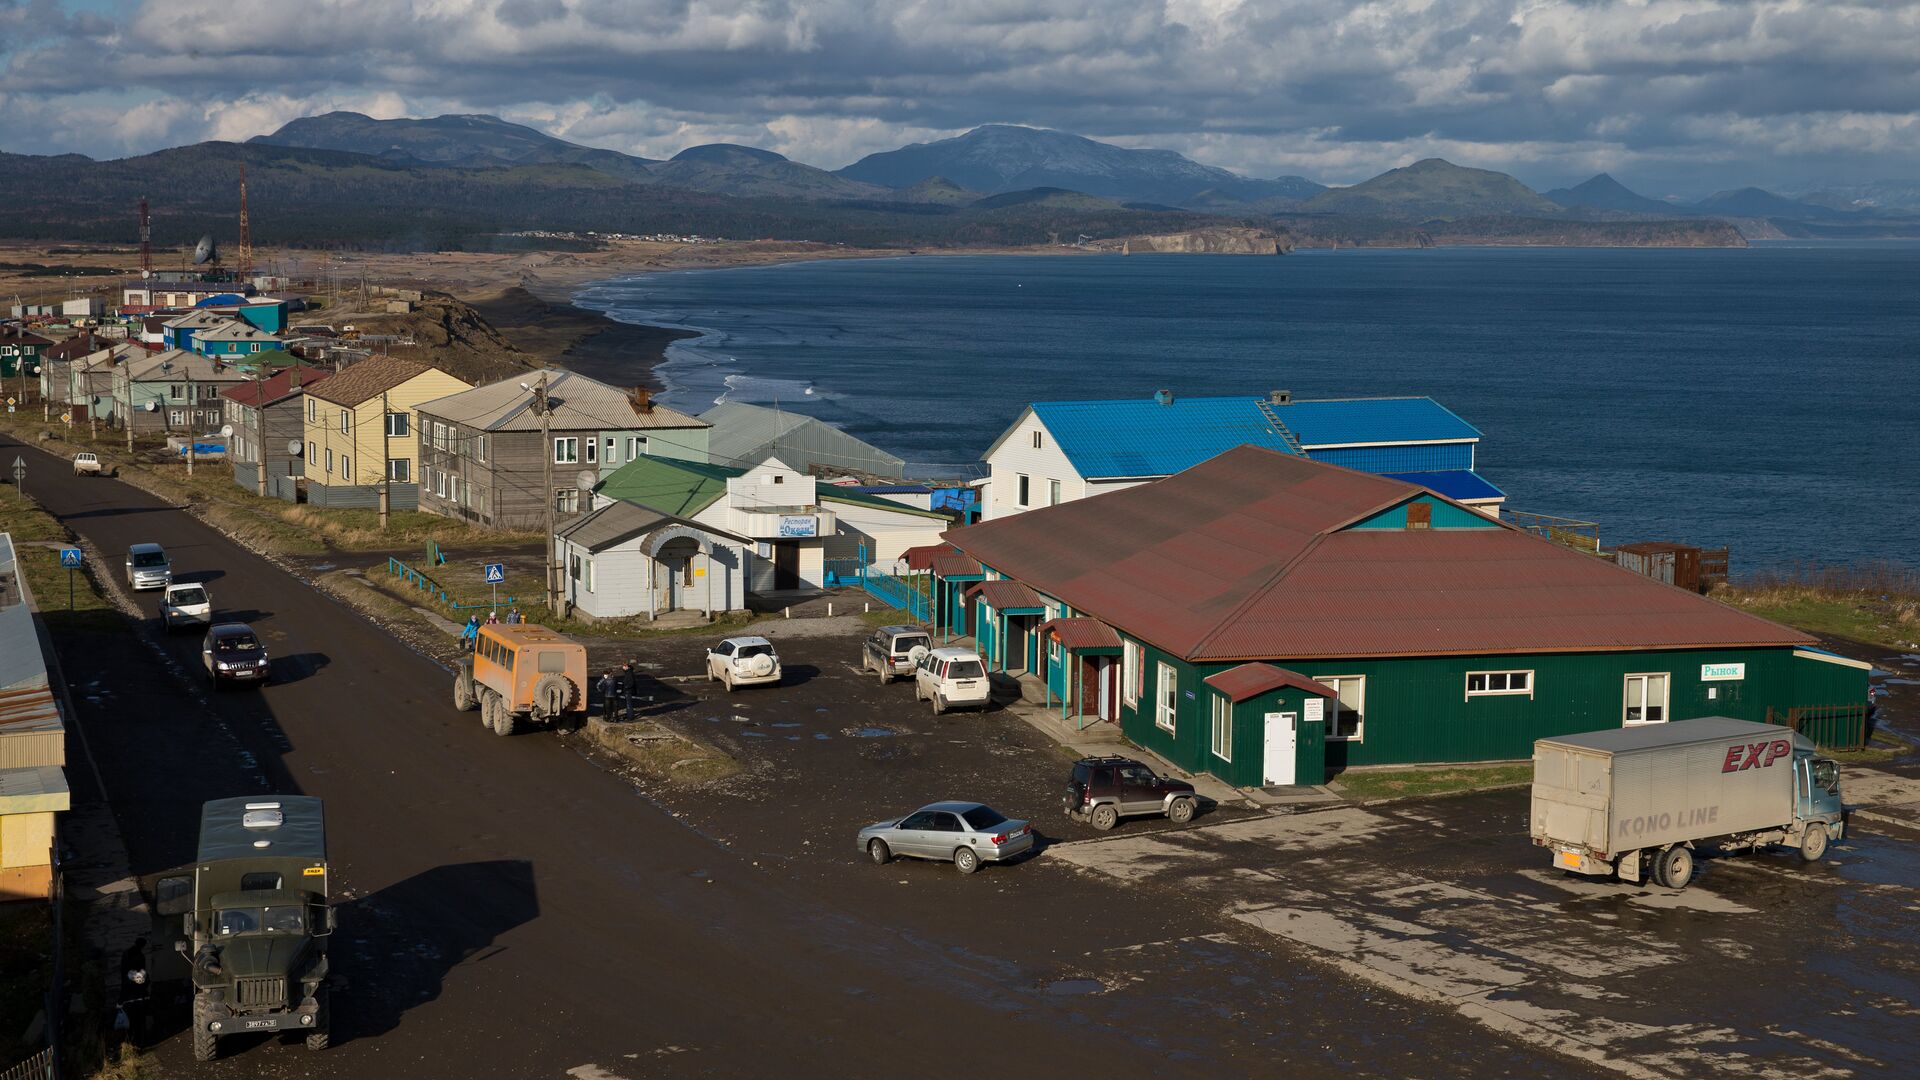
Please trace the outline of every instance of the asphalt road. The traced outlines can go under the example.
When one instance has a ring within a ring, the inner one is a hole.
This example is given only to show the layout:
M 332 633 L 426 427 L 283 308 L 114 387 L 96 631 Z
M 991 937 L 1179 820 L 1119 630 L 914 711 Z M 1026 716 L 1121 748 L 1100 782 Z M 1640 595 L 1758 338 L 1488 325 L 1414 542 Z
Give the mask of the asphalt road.
M 900 881 L 938 894 L 834 887 L 834 874 L 795 874 L 694 828 L 561 740 L 542 733 L 501 740 L 450 706 L 450 673 L 353 612 L 179 510 L 115 480 L 72 478 L 64 461 L 27 448 L 28 491 L 113 562 L 134 542 L 163 543 L 180 578 L 206 581 L 220 615 L 253 621 L 274 655 L 275 683 L 263 689 L 208 693 L 200 679 L 197 635 L 136 634 L 65 640 L 61 659 L 137 874 L 190 860 L 199 804 L 207 798 L 270 792 L 324 796 L 341 913 L 334 1048 L 310 1054 L 296 1042 L 229 1042 L 205 1075 L 477 1077 L 1057 1075 L 1067 1071 L 1159 1075 L 1254 1075 L 1292 1064 L 1364 1075 L 1523 1075 L 1545 1065 L 1536 1052 L 1505 1043 L 1446 1013 L 1401 1003 L 1287 953 L 1172 895 L 1139 896 L 1045 859 L 964 878 L 937 866 Z M 860 870 L 848 824 L 816 841 L 826 857 Z M 176 1026 L 157 1050 L 170 1075 L 196 1072 Z M 1088 982 L 1112 991 L 1093 1005 L 1080 995 Z

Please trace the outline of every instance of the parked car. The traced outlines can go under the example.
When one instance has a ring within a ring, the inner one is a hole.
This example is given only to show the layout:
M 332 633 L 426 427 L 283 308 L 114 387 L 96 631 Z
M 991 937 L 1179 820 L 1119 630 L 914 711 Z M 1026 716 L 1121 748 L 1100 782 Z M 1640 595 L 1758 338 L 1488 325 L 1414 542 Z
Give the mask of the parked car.
M 202 655 L 210 683 L 217 689 L 223 682 L 240 682 L 264 684 L 269 680 L 270 667 L 268 653 L 257 633 L 246 623 L 223 623 L 211 626 L 203 640 Z
M 877 672 L 882 685 L 889 683 L 896 677 L 912 677 L 920 660 L 932 650 L 932 640 L 927 632 L 917 627 L 901 625 L 890 625 L 879 628 L 864 641 L 862 649 L 862 670 Z
M 168 585 L 161 601 L 160 610 L 164 625 L 168 629 L 197 624 L 211 624 L 212 609 L 211 598 L 204 585 L 193 583 L 175 583 Z
M 1150 767 L 1130 758 L 1110 756 L 1085 758 L 1075 762 L 1062 801 L 1069 818 L 1087 822 L 1102 832 L 1114 828 L 1123 816 L 1162 815 L 1179 824 L 1192 820 L 1199 806 L 1192 783 L 1158 775 Z
M 781 678 L 780 662 L 772 644 L 763 637 L 743 636 L 724 640 L 707 651 L 707 675 L 709 680 L 722 682 L 729 693 L 741 685 L 778 684 Z
M 938 715 L 953 707 L 976 707 L 984 709 L 990 704 L 991 688 L 984 663 L 977 653 L 956 647 L 931 650 L 918 661 L 914 675 L 916 700 L 931 700 L 933 712 Z
M 163 589 L 172 582 L 170 562 L 166 553 L 159 544 L 149 543 L 133 544 L 128 550 L 125 563 L 127 577 L 130 587 L 135 590 Z
M 1029 822 L 1009 819 L 982 803 L 947 801 L 930 804 L 900 819 L 865 826 L 858 833 L 859 846 L 875 864 L 884 864 L 899 856 L 952 862 L 962 874 L 971 874 L 984 862 L 1006 861 L 1032 849 L 1035 840 Z
M 78 452 L 73 459 L 73 470 L 75 475 L 102 475 L 103 467 L 97 455 L 90 452 Z

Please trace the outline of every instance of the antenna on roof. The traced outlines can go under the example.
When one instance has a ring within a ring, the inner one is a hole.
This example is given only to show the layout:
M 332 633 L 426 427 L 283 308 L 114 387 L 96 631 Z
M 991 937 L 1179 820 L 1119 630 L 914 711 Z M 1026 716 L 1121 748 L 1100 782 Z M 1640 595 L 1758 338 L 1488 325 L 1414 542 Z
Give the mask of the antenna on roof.
M 237 262 L 236 270 L 242 281 L 251 279 L 253 272 L 253 252 L 250 233 L 245 164 L 241 163 L 239 170 L 239 230 Z

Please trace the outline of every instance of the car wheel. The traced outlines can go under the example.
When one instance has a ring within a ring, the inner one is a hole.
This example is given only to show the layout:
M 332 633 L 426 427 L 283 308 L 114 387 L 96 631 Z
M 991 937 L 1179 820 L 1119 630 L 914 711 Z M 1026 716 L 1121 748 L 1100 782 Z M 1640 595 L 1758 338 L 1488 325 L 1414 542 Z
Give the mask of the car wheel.
M 730 694 L 734 692 L 736 687 L 733 677 L 730 671 L 722 675 L 721 680 L 726 692 Z
M 882 839 L 874 838 L 868 844 L 868 855 L 876 865 L 885 865 L 891 861 L 892 855 L 888 846 Z
M 1676 891 L 1686 888 L 1695 875 L 1695 862 L 1692 852 L 1684 846 L 1677 845 L 1657 855 L 1655 866 L 1655 878 L 1660 885 Z
M 456 674 L 454 679 L 453 698 L 455 708 L 459 711 L 469 711 L 474 708 L 477 703 L 472 682 L 462 671 Z
M 1827 827 L 1819 822 L 1808 826 L 1804 833 L 1800 848 L 1801 859 L 1806 862 L 1817 862 L 1823 857 L 1828 847 L 1829 837 Z
M 1104 804 L 1094 808 L 1089 821 L 1095 829 L 1101 831 L 1109 831 L 1117 825 L 1119 817 L 1116 807 L 1111 804 Z
M 957 870 L 963 874 L 972 874 L 979 868 L 980 862 L 978 854 L 972 848 L 958 848 L 955 853 L 953 860 Z
M 1193 819 L 1196 809 L 1194 800 L 1187 798 L 1177 798 L 1172 803 L 1168 812 L 1168 818 L 1175 823 L 1180 824 L 1188 823 Z
M 944 700 L 937 690 L 932 692 L 930 699 L 932 703 L 932 711 L 935 716 L 941 715 L 945 712 L 947 707 Z
M 881 686 L 887 686 L 891 680 L 891 674 L 883 668 L 878 669 L 878 679 Z
M 719 681 L 713 665 L 710 660 L 706 666 L 706 681 L 710 682 Z
M 924 689 L 920 683 L 916 679 L 914 687 L 914 692 L 916 701 L 921 701 L 925 700 L 925 696 Z

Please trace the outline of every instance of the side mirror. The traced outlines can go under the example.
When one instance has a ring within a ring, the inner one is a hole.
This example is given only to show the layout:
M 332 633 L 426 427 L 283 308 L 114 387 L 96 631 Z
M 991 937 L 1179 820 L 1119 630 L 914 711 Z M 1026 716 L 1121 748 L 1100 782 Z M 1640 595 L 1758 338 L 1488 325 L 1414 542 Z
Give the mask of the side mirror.
M 173 945 L 174 951 L 184 956 L 188 954 L 189 950 L 189 943 L 184 939 L 175 939 Z

